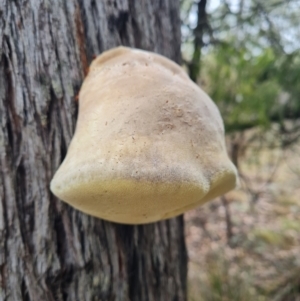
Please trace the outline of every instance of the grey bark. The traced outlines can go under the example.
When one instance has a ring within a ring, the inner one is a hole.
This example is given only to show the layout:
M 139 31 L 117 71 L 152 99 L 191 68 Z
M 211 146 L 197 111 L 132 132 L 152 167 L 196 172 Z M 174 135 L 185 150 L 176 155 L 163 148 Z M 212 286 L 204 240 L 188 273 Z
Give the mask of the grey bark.
M 179 1 L 171 0 L 30 0 L 0 0 L 0 297 L 1 301 L 120 300 L 175 300 L 186 300 L 186 251 L 184 241 L 182 217 L 144 226 L 127 226 L 110 223 L 83 214 L 57 200 L 49 191 L 49 183 L 53 174 L 64 157 L 75 127 L 77 110 L 76 96 L 92 58 L 105 50 L 121 44 L 158 52 L 178 62 L 180 58 L 180 38 Z

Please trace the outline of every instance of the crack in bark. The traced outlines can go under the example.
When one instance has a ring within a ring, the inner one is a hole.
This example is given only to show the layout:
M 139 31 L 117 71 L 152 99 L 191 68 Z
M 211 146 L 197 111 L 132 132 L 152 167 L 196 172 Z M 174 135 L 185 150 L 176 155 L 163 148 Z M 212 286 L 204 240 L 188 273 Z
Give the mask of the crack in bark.
M 86 43 L 84 33 L 83 25 L 82 21 L 80 8 L 79 5 L 76 5 L 75 14 L 76 34 L 76 39 L 79 50 L 80 56 L 80 60 L 82 65 L 84 77 L 85 76 L 89 73 L 88 72 L 89 67 L 85 47 Z

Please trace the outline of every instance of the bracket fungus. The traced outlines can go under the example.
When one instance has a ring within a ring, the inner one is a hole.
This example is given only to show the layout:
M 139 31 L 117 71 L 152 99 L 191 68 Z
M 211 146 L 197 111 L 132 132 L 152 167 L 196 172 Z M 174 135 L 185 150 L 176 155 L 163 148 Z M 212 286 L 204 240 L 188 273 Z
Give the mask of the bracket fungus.
M 118 47 L 103 53 L 93 61 L 79 93 L 79 112 L 76 130 L 65 159 L 57 171 L 51 183 L 51 190 L 58 197 L 79 210 L 91 215 L 119 223 L 132 224 L 149 223 L 176 216 L 203 203 L 227 192 L 236 186 L 237 172 L 226 152 L 223 121 L 215 104 L 196 84 L 192 82 L 180 66 L 160 55 L 145 51 L 123 47 Z

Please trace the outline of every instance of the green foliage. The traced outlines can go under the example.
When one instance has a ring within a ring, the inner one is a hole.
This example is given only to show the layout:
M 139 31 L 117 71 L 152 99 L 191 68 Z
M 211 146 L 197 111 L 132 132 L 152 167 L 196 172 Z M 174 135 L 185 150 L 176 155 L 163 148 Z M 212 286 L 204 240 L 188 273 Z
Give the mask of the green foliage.
M 259 55 L 254 55 L 248 48 L 236 48 L 233 44 L 228 42 L 216 47 L 203 58 L 202 65 L 202 78 L 206 84 L 204 87 L 220 108 L 222 115 L 224 119 L 227 131 L 243 130 L 249 128 L 257 126 L 268 128 L 272 122 L 282 123 L 284 119 L 300 116 L 300 77 L 295 74 L 300 71 L 299 56 L 292 54 L 293 58 L 276 55 L 273 49 L 269 48 L 264 49 Z M 283 75 L 283 70 L 286 75 Z
M 236 49 L 227 42 L 209 53 L 203 61 L 203 75 L 204 81 L 208 83 L 206 88 L 221 110 L 226 126 L 227 130 L 243 129 L 251 124 L 269 126 L 268 112 L 277 100 L 279 95 L 280 87 L 276 79 L 269 75 L 274 67 L 274 56 L 271 50 L 267 50 L 259 56 L 249 58 L 249 52 L 245 49 Z
M 203 23 L 189 20 L 195 20 L 196 13 L 196 4 L 186 0 L 182 2 L 183 8 L 182 13 L 185 18 L 183 24 L 185 40 L 183 50 L 190 49 L 182 56 L 191 58 L 186 60 L 190 75 L 193 80 L 200 79 L 203 87 L 217 104 L 221 111 L 227 132 L 236 131 L 242 131 L 249 128 L 258 127 L 269 129 L 272 124 L 277 123 L 284 133 L 286 130 L 284 125 L 287 120 L 300 123 L 300 53 L 295 28 L 299 27 L 300 23 L 296 12 L 300 13 L 300 5 L 295 1 L 279 1 L 275 0 L 261 1 L 248 0 L 232 1 L 221 1 L 219 6 L 212 11 L 207 10 L 207 15 L 204 19 Z M 204 33 L 201 37 L 203 43 L 196 43 L 196 37 L 199 32 Z M 191 40 L 194 34 L 195 38 L 193 46 Z M 188 54 L 193 47 L 193 53 Z M 299 125 L 294 128 L 298 129 Z

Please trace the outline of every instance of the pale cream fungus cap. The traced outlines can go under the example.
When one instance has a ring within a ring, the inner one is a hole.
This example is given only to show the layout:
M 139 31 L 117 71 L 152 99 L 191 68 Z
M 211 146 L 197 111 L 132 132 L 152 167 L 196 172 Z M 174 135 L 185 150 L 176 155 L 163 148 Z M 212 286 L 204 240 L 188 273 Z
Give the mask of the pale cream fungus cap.
M 118 47 L 103 53 L 92 62 L 89 73 L 85 79 L 79 94 L 79 114 L 75 133 L 68 150 L 67 155 L 51 182 L 51 190 L 58 197 L 72 206 L 88 214 L 118 223 L 133 224 L 149 223 L 176 216 L 227 192 L 236 186 L 237 176 L 236 169 L 227 156 L 224 138 L 224 126 L 219 112 L 215 104 L 197 85 L 192 82 L 180 66 L 160 55 L 145 51 L 123 47 Z

